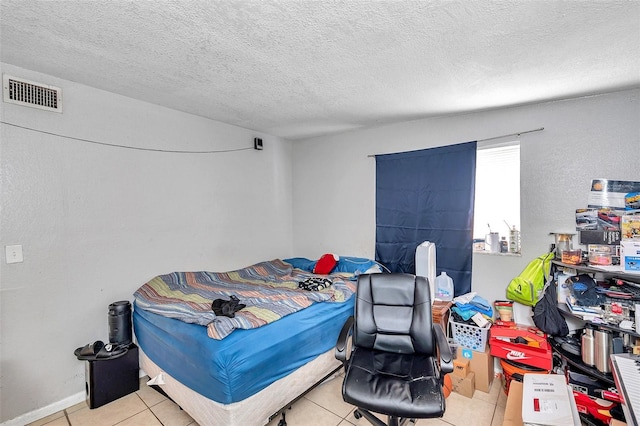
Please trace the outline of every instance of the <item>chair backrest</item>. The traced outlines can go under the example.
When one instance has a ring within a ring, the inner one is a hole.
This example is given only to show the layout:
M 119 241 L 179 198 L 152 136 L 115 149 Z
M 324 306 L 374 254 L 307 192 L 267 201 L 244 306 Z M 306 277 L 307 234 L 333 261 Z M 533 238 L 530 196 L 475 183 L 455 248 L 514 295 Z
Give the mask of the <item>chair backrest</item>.
M 425 277 L 396 273 L 398 274 L 363 274 L 358 277 L 353 336 L 353 344 L 357 347 L 362 347 L 389 352 L 409 354 L 416 353 L 431 355 L 435 354 L 435 346 L 432 328 L 431 301 L 429 283 Z

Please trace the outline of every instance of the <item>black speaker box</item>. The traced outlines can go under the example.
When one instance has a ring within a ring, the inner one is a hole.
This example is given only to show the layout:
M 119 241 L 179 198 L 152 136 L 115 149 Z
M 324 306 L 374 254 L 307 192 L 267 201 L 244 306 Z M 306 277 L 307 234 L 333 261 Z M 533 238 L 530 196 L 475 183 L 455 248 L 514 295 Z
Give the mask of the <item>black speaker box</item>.
M 138 348 L 135 344 L 131 344 L 126 354 L 117 358 L 86 361 L 85 371 L 86 401 L 90 409 L 93 409 L 109 403 L 117 399 L 139 390 L 139 371 Z

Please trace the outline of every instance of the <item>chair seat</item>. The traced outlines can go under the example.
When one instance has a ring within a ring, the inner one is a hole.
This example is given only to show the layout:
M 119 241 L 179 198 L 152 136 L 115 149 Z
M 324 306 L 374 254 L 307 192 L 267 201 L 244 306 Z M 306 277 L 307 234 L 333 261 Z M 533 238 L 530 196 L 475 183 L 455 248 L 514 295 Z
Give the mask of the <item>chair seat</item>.
M 343 384 L 343 397 L 345 401 L 360 408 L 397 417 L 408 418 L 422 418 L 441 417 L 444 411 L 445 399 L 434 368 L 434 357 L 424 355 L 391 353 L 357 347 L 352 354 Z

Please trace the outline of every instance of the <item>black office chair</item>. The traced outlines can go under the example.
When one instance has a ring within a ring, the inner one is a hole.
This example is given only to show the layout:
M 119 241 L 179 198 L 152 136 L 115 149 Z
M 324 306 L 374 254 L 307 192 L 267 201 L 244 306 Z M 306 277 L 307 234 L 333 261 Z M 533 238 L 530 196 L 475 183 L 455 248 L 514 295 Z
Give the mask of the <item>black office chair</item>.
M 358 407 L 354 413 L 356 418 L 364 417 L 375 426 L 386 426 L 372 412 L 388 415 L 388 426 L 404 425 L 410 419 L 442 417 L 445 410 L 445 399 L 442 388 L 444 375 L 453 370 L 452 355 L 446 337 L 440 325 L 432 323 L 431 305 L 429 284 L 426 278 L 407 274 L 363 274 L 358 277 L 355 315 L 349 318 L 341 331 L 336 347 L 336 358 L 344 363 L 345 375 L 342 390 L 344 401 Z M 352 339 L 349 351 L 348 346 L 350 335 Z

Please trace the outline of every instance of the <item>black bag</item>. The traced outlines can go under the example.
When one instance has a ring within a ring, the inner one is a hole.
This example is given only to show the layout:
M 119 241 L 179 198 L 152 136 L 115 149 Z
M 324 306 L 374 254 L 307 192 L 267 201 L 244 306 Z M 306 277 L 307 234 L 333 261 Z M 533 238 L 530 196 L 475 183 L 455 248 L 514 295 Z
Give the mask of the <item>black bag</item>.
M 570 277 L 567 281 L 567 284 L 570 290 L 571 294 L 575 300 L 575 304 L 581 306 L 596 306 L 605 303 L 605 296 L 597 292 L 597 283 L 589 274 L 580 274 L 579 275 Z
M 533 320 L 536 326 L 542 331 L 552 336 L 566 336 L 570 333 L 565 319 L 560 312 L 557 305 L 557 290 L 555 282 L 551 281 L 544 286 L 542 298 L 538 301 L 534 307 Z

